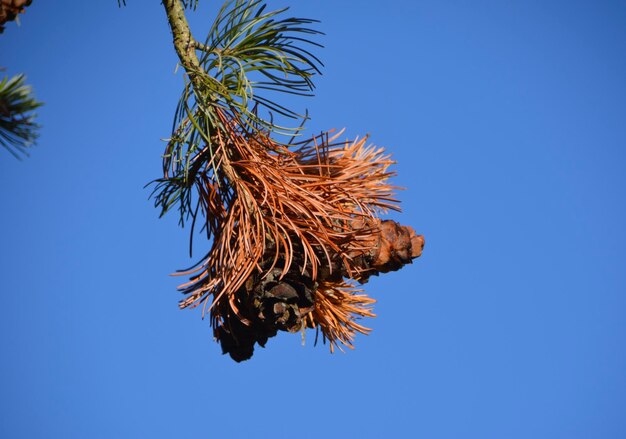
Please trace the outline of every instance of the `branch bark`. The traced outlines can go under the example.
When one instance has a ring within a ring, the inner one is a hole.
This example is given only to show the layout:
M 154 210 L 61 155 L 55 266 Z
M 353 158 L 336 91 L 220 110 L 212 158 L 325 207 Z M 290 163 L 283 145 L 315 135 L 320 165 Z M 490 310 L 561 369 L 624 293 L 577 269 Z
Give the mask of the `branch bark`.
M 185 70 L 189 77 L 195 89 L 200 90 L 202 86 L 198 76 L 203 72 L 195 52 L 196 42 L 193 37 L 186 18 L 183 6 L 179 0 L 162 0 L 173 37 L 173 43 L 181 65 Z

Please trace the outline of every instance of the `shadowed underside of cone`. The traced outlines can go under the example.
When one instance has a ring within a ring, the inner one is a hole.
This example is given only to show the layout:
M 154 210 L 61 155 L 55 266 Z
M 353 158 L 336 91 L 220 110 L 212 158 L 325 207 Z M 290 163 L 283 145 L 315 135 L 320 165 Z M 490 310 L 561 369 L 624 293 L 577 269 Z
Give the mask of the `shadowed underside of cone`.
M 0 0 L 0 33 L 4 32 L 4 26 L 7 22 L 12 21 L 16 19 L 19 13 L 23 13 L 25 9 L 24 8 L 32 3 L 32 0 Z
M 355 322 L 360 317 L 371 316 L 372 298 L 358 294 L 353 282 L 365 283 L 370 276 L 397 270 L 421 254 L 424 241 L 413 229 L 390 220 L 380 220 L 377 215 L 397 206 L 392 187 L 387 182 L 391 162 L 381 149 L 366 145 L 366 138 L 349 142 L 340 142 L 326 133 L 289 149 L 256 132 L 247 132 L 232 114 L 218 110 L 224 130 L 218 132 L 213 140 L 211 154 L 228 176 L 228 184 L 222 185 L 207 177 L 213 172 L 209 162 L 197 170 L 196 186 L 208 231 L 213 238 L 211 250 L 197 267 L 183 274 L 192 274 L 191 281 L 180 287 L 187 296 L 180 307 L 194 307 L 201 304 L 209 308 L 215 337 L 225 352 L 238 362 L 250 358 L 256 343 L 262 346 L 279 331 L 296 332 L 305 328 L 317 328 L 333 349 L 338 343 L 351 347 L 355 332 L 367 333 L 368 329 Z

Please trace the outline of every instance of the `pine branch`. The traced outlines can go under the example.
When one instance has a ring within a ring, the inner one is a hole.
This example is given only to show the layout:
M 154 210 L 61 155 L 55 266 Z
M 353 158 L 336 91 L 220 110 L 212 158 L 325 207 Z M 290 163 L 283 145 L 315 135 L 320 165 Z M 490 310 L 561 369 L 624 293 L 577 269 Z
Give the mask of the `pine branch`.
M 295 332 L 307 327 L 319 330 L 332 349 L 341 344 L 351 347 L 355 334 L 370 331 L 355 321 L 361 317 L 371 317 L 372 298 L 356 294 L 355 282 L 365 283 L 373 275 L 398 270 L 420 255 L 425 240 L 410 227 L 377 217 L 388 210 L 399 210 L 388 180 L 393 173 L 387 170 L 392 162 L 382 149 L 366 145 L 366 138 L 342 142 L 328 132 L 297 142 L 282 143 L 276 137 L 284 133 L 296 134 L 300 130 L 281 127 L 273 120 L 273 113 L 296 119 L 306 119 L 280 102 L 273 101 L 271 92 L 310 95 L 314 88 L 312 80 L 322 64 L 305 46 L 319 46 L 307 37 L 320 33 L 308 27 L 315 20 L 277 17 L 286 10 L 267 12 L 261 0 L 226 0 L 203 43 L 195 41 L 184 13 L 190 3 L 180 0 L 163 0 L 179 63 L 185 72 L 185 85 L 176 110 L 172 132 L 163 156 L 163 178 L 157 180 L 153 195 L 163 214 L 177 205 L 182 225 L 192 217 L 191 238 L 197 222 L 206 233 L 212 248 L 195 266 L 178 274 L 191 277 L 179 290 L 187 297 L 179 303 L 181 308 L 203 306 L 203 313 L 208 308 L 215 337 L 236 362 L 251 358 L 256 343 L 262 346 L 280 330 Z
M 19 159 L 21 155 L 28 156 L 27 149 L 35 143 L 38 136 L 39 125 L 35 121 L 36 115 L 32 112 L 43 104 L 33 97 L 32 88 L 25 84 L 25 79 L 24 75 L 16 75 L 10 79 L 6 76 L 0 83 L 0 145 L 6 149 L 14 156 Z
M 278 19 L 283 10 L 267 12 L 260 0 L 234 0 L 226 1 L 215 20 L 204 43 L 198 42 L 193 36 L 185 16 L 185 3 L 178 0 L 168 0 L 163 3 L 172 33 L 175 50 L 189 82 L 183 90 L 174 119 L 173 129 L 164 156 L 164 178 L 157 180 L 154 193 L 156 205 L 160 207 L 163 214 L 177 205 L 182 226 L 198 207 L 192 201 L 191 187 L 204 164 L 210 162 L 215 179 L 222 185 L 229 186 L 234 176 L 227 160 L 218 160 L 215 155 L 216 132 L 229 133 L 216 113 L 218 108 L 232 115 L 250 133 L 282 134 L 289 133 L 292 137 L 301 129 L 303 122 L 293 129 L 280 126 L 275 123 L 273 113 L 281 114 L 291 118 L 308 118 L 271 100 L 271 95 L 260 94 L 265 90 L 306 95 L 313 89 L 312 76 L 319 71 L 320 61 L 301 46 L 308 44 L 319 45 L 302 37 L 320 33 L 307 27 L 313 20 L 294 18 Z M 263 107 L 267 112 L 259 114 Z M 227 155 L 231 152 L 222 150 Z

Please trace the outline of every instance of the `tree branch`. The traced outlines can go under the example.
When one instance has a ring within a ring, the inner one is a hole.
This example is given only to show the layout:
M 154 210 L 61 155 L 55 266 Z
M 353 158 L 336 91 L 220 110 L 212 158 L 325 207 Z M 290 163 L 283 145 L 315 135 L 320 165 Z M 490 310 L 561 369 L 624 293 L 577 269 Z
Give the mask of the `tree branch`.
M 195 52 L 196 42 L 193 37 L 186 19 L 183 6 L 179 0 L 163 0 L 163 4 L 167 15 L 168 20 L 173 36 L 173 43 L 182 67 L 184 68 L 190 79 L 194 88 L 199 91 L 202 87 L 201 81 L 198 80 L 203 71 Z
M 201 93 L 207 88 L 203 85 L 202 76 L 207 74 L 201 66 L 195 51 L 198 44 L 192 36 L 185 14 L 185 2 L 181 3 L 181 0 L 163 0 L 163 4 L 167 15 L 168 20 L 173 36 L 173 43 L 181 64 L 188 76 L 194 89 L 196 100 L 201 106 L 207 103 L 209 95 Z M 227 179 L 232 181 L 235 176 L 230 164 L 226 159 L 225 161 L 221 163 L 221 167 Z M 193 180 L 196 172 L 203 163 L 200 159 L 191 169 L 190 180 Z
M 197 41 L 194 41 L 193 44 L 196 49 L 206 52 L 209 52 L 210 50 L 206 45 L 201 43 Z

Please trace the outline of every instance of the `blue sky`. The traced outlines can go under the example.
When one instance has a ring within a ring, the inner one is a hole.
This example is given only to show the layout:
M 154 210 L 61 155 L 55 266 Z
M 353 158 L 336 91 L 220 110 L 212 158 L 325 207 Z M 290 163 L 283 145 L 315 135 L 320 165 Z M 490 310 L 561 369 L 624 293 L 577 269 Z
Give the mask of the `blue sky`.
M 345 127 L 348 136 L 367 134 L 395 157 L 404 213 L 393 216 L 427 236 L 424 255 L 413 266 L 372 280 L 365 290 L 378 300 L 372 335 L 357 337 L 355 351 L 331 355 L 326 346 L 313 347 L 312 332 L 303 348 L 298 334 L 275 337 L 249 361 L 238 365 L 222 355 L 199 311 L 178 311 L 177 279 L 167 275 L 192 263 L 187 254 L 187 231 L 178 229 L 175 217 L 159 219 L 143 184 L 159 176 L 163 137 L 167 137 L 182 81 L 161 4 L 129 0 L 126 9 L 111 0 L 95 2 L 33 2 L 18 27 L 12 22 L 0 38 L 1 65 L 11 74 L 24 72 L 45 106 L 39 111 L 42 138 L 29 159 L 19 162 L 0 150 L 0 274 L 0 437 L 19 438 L 380 437 L 452 438 L 626 438 L 626 253 L 626 3 L 618 1 L 497 1 L 293 2 L 292 14 L 322 20 L 324 75 L 318 79 L 316 98 L 294 102 L 311 113 L 310 132 Z M 201 9 L 190 18 L 195 35 L 202 40 L 218 4 L 201 0 Z M 272 9 L 291 2 L 269 0 Z

